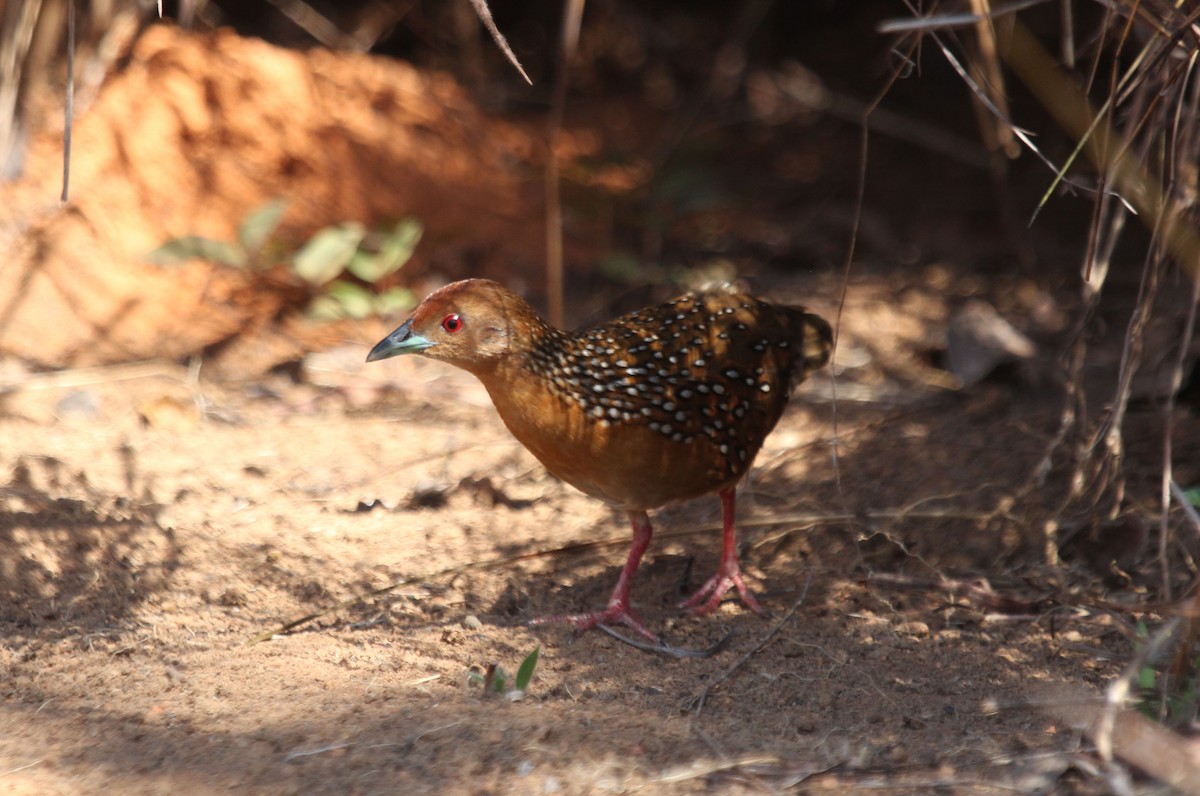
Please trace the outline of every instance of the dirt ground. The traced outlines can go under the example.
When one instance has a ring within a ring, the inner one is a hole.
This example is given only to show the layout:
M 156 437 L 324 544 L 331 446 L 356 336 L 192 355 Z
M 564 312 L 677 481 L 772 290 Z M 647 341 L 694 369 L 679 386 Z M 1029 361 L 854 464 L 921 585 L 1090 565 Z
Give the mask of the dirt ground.
M 575 640 L 565 627 L 526 627 L 527 618 L 602 604 L 623 555 L 624 524 L 599 504 L 555 482 L 506 433 L 470 378 L 423 362 L 403 361 L 362 377 L 418 387 L 354 409 L 340 393 L 269 383 L 242 390 L 188 385 L 182 373 L 40 392 L 30 401 L 55 409 L 5 419 L 4 611 L 5 716 L 0 748 L 6 784 L 21 793 L 254 791 L 271 793 L 700 791 L 739 784 L 752 791 L 815 772 L 844 769 L 856 781 L 990 782 L 1001 788 L 1058 774 L 1024 770 L 1044 755 L 1066 763 L 1079 738 L 1026 703 L 1103 683 L 1131 647 L 1110 611 L 1061 607 L 1004 615 L 929 586 L 907 591 L 871 583 L 864 574 L 912 574 L 918 583 L 944 572 L 969 572 L 1031 599 L 1048 597 L 1007 572 L 1023 529 L 1018 518 L 985 521 L 1007 482 L 1040 453 L 1048 428 L 1030 428 L 997 444 L 1002 429 L 972 420 L 970 404 L 915 410 L 881 428 L 874 411 L 842 405 L 842 492 L 854 513 L 912 508 L 915 518 L 847 521 L 830 462 L 829 402 L 800 399 L 768 443 L 744 499 L 746 562 L 778 618 L 765 620 L 730 604 L 709 619 L 680 618 L 672 608 L 694 555 L 698 574 L 716 564 L 715 499 L 658 512 L 659 531 L 682 533 L 655 545 L 634 588 L 641 610 L 677 647 L 706 648 L 733 633 L 725 649 L 711 658 L 674 660 L 637 650 L 595 631 Z M 612 537 L 615 545 L 415 583 L 271 641 L 248 646 L 248 639 L 280 623 L 362 592 L 453 566 Z M 538 645 L 541 659 L 526 699 L 484 698 L 466 675 L 495 661 L 510 671 Z M 907 552 L 862 530 L 875 524 L 910 547 Z M 765 639 L 770 641 L 728 679 L 716 680 Z M 716 682 L 701 711 L 695 699 Z
M 867 223 L 862 266 L 848 278 L 836 364 L 801 388 L 741 493 L 743 562 L 774 617 L 762 618 L 729 603 L 707 618 L 682 617 L 672 606 L 717 564 L 719 507 L 712 497 L 657 512 L 657 537 L 633 587 L 636 608 L 675 647 L 714 654 L 680 659 L 637 649 L 605 634 L 526 624 L 530 618 L 602 606 L 626 553 L 624 519 L 553 479 L 506 432 L 472 377 L 413 357 L 362 365 L 368 346 L 391 328 L 384 319 L 289 337 L 302 354 L 271 348 L 279 329 L 227 339 L 249 310 L 232 300 L 205 334 L 220 377 L 164 359 L 44 372 L 7 357 L 0 421 L 0 788 L 11 793 L 722 793 L 904 788 L 911 792 L 1104 792 L 1082 734 L 1053 709 L 1101 689 L 1129 661 L 1146 592 L 1156 580 L 1144 534 L 1046 565 L 1043 522 L 1062 493 L 1065 472 L 1034 480 L 1062 417 L 1056 360 L 1071 293 L 1033 275 L 978 277 L 970 268 L 1001 234 L 982 240 L 969 221 L 909 227 L 910 209 Z M 933 360 L 957 302 L 985 294 L 1043 346 L 1031 363 L 960 391 Z M 790 226 L 746 203 L 763 241 L 833 227 L 827 239 L 807 237 L 811 267 L 750 273 L 757 290 L 837 318 L 842 283 L 837 242 L 850 214 L 829 203 Z M 1142 406 L 1131 419 L 1130 504 L 1152 506 L 1158 415 Z M 485 694 L 468 676 L 496 664 L 511 673 L 535 647 L 541 659 L 524 699 Z M 107 211 L 81 168 L 79 210 L 30 223 L 84 246 L 75 221 Z M 492 263 L 478 243 L 416 266 L 429 280 Z M 285 622 L 401 581 L 395 590 L 331 611 L 287 634 L 248 643 Z M 188 57 L 188 46 L 236 49 L 237 43 L 154 42 L 159 59 Z M 1176 417 L 1179 450 L 1200 441 L 1200 424 L 1185 406 Z M 7 194 L 10 209 L 50 180 L 47 164 Z M 147 203 L 149 179 L 136 176 L 108 199 Z M 134 242 L 102 249 L 106 259 L 153 244 L 144 215 Z M 275 360 L 236 361 L 256 344 L 298 367 L 268 370 Z M 435 242 L 465 225 L 429 218 Z M 43 276 L 72 258 L 41 249 Z M 61 351 L 80 353 L 78 332 L 62 328 Z M 23 304 L 3 318 L 33 324 L 36 314 Z M 1178 479 L 1200 479 L 1199 462 L 1181 462 Z M 962 199 L 949 192 L 928 199 L 941 207 Z M 138 336 L 122 333 L 104 341 L 119 348 Z M 241 208 L 272 190 L 257 183 Z M 921 166 L 894 163 L 897 180 Z M 490 215 L 481 240 L 504 225 Z M 487 188 L 504 194 L 506 171 Z M 505 212 L 523 225 L 537 213 Z M 115 179 L 102 157 L 97 179 Z M 604 243 L 582 234 L 579 250 Z

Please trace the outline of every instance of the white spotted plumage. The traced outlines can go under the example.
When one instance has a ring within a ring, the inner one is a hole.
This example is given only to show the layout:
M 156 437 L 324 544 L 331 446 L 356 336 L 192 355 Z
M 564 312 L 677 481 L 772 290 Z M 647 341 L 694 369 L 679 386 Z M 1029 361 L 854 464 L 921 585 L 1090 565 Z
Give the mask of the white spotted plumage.
M 712 457 L 713 479 L 721 480 L 744 471 L 783 410 L 789 384 L 802 377 L 814 364 L 797 358 L 802 345 L 788 348 L 791 341 L 802 342 L 809 316 L 798 310 L 772 305 L 735 292 L 714 290 L 687 295 L 659 306 L 637 311 L 595 328 L 574 333 L 549 328 L 527 353 L 525 366 L 532 376 L 545 379 L 565 401 L 576 406 L 605 426 L 620 424 L 645 427 L 675 444 L 689 445 L 702 439 Z

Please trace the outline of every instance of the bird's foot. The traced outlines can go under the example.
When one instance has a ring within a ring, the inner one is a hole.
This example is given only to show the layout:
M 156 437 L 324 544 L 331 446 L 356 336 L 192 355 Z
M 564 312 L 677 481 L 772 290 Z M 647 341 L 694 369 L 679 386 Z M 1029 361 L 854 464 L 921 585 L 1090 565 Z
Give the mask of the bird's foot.
M 578 634 L 601 625 L 624 625 L 656 643 L 662 643 L 660 636 L 654 633 L 631 611 L 627 605 L 610 603 L 604 611 L 579 614 L 539 617 L 530 621 L 530 625 L 537 625 L 564 622 L 572 624 Z
M 762 607 L 744 582 L 739 568 L 735 562 L 732 568 L 723 564 L 715 575 L 711 578 L 696 592 L 692 596 L 680 603 L 679 607 L 687 610 L 696 617 L 713 613 L 719 606 L 725 594 L 732 588 L 736 589 L 743 603 L 758 615 L 764 615 L 768 612 Z

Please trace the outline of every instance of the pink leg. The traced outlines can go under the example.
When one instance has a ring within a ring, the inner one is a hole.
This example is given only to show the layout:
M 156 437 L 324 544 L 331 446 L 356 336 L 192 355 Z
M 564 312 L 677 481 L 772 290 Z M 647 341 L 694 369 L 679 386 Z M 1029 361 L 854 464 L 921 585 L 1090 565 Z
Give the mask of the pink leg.
M 742 577 L 737 556 L 735 537 L 735 491 L 732 487 L 720 492 L 723 517 L 723 546 L 721 560 L 717 573 L 711 578 L 692 596 L 679 605 L 683 608 L 690 609 L 694 615 L 704 615 L 715 611 L 720 604 L 725 593 L 731 588 L 736 588 L 741 599 L 750 609 L 759 614 L 766 613 L 747 587 Z
M 579 632 L 590 629 L 599 624 L 623 624 L 656 642 L 660 640 L 657 634 L 650 631 L 632 611 L 629 604 L 632 578 L 650 542 L 653 528 L 645 511 L 630 511 L 629 516 L 633 531 L 633 541 L 628 557 L 606 607 L 603 611 L 573 615 L 563 615 L 535 618 L 530 624 L 541 624 L 553 622 L 571 622 Z

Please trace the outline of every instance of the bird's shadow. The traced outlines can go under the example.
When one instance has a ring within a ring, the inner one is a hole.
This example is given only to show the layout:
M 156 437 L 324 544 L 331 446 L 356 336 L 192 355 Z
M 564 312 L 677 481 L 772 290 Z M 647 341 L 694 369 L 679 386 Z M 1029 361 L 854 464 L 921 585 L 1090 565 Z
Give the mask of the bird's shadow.
M 743 606 L 739 611 L 720 610 L 717 614 L 697 617 L 682 609 L 680 604 L 696 590 L 717 567 L 721 548 L 721 532 L 711 527 L 720 523 L 720 511 L 707 507 L 702 499 L 666 508 L 657 518 L 656 529 L 663 531 L 652 542 L 634 576 L 631 595 L 633 608 L 653 631 L 661 633 L 665 647 L 680 650 L 679 644 L 706 654 L 718 653 L 732 632 L 752 631 L 764 620 Z M 478 618 L 504 627 L 526 626 L 538 618 L 565 616 L 599 610 L 605 606 L 628 555 L 628 544 L 601 547 L 563 548 L 563 555 L 550 556 L 548 565 L 533 571 L 516 566 L 508 572 L 504 589 Z M 788 566 L 785 571 L 764 573 L 765 579 L 755 579 L 752 587 L 769 612 L 783 610 L 803 588 L 805 577 Z M 594 525 L 583 537 L 589 539 L 614 537 L 614 529 L 627 527 L 623 514 L 614 511 L 613 522 Z M 538 624 L 538 632 L 559 632 L 578 635 L 567 621 Z M 502 556 L 516 557 L 530 553 L 529 545 L 505 544 L 497 548 Z M 731 592 L 722 604 L 741 605 L 735 592 Z M 747 535 L 741 546 L 744 551 L 754 537 Z M 661 646 L 650 651 L 672 654 Z M 695 526 L 697 532 L 679 535 Z

